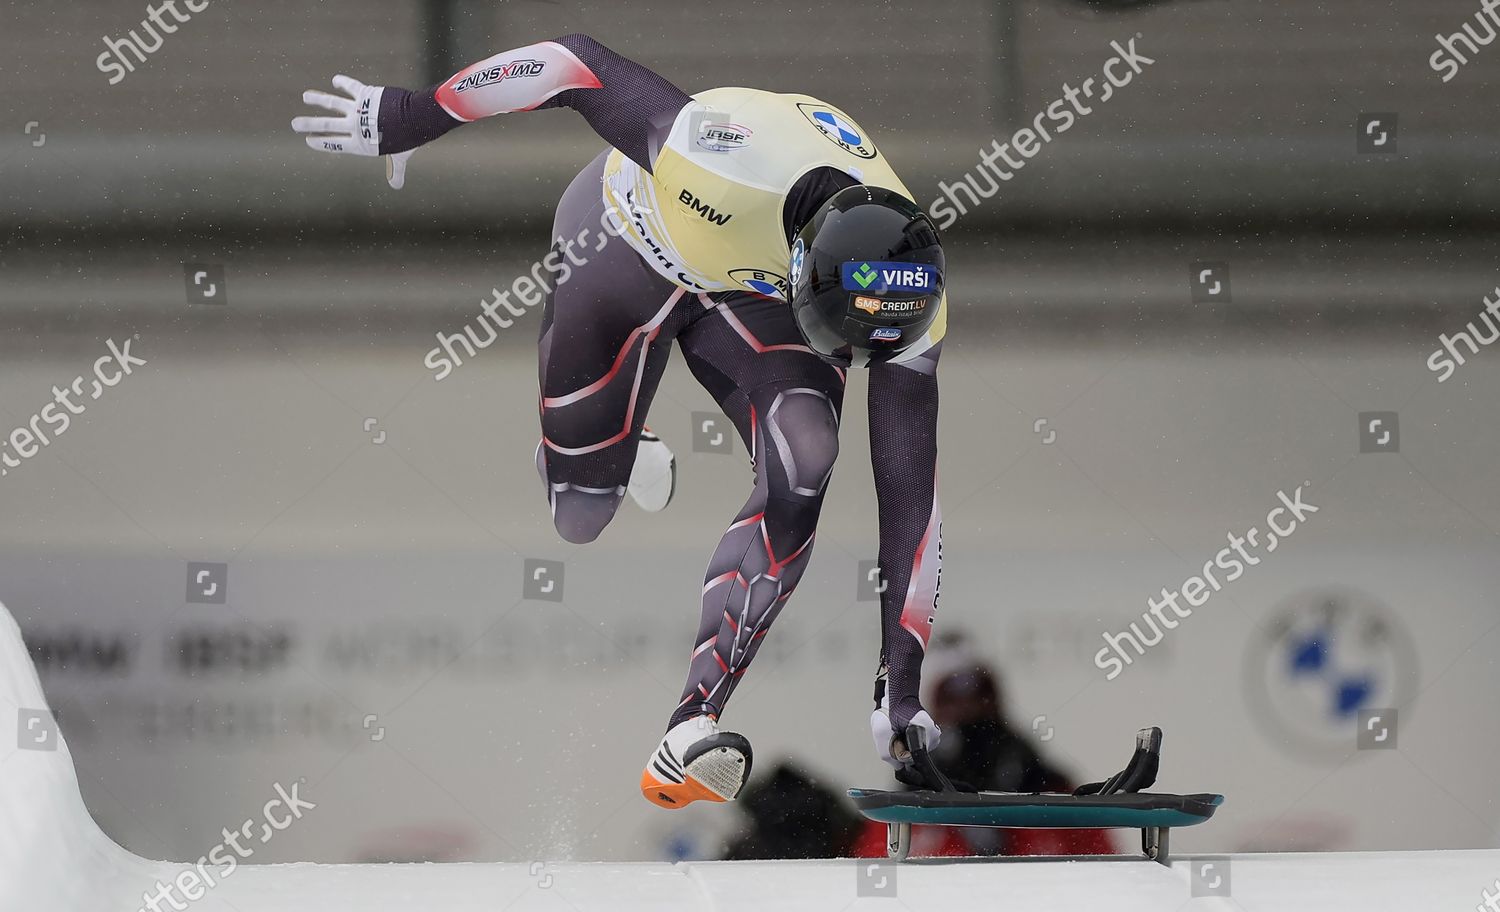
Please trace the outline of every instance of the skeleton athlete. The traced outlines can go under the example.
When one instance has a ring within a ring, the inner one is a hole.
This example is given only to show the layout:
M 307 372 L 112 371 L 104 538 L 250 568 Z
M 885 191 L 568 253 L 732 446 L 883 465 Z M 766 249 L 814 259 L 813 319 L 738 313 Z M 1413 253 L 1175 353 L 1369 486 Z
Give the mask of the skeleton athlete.
M 941 517 L 936 495 L 937 363 L 946 326 L 945 261 L 936 229 L 862 128 L 840 109 L 810 96 L 721 87 L 691 97 L 662 77 L 584 35 L 570 35 L 494 55 L 423 91 L 367 85 L 341 75 L 332 82 L 344 95 L 307 91 L 303 102 L 336 112 L 292 121 L 314 150 L 387 157 L 387 178 L 398 189 L 413 150 L 464 123 L 498 114 L 566 106 L 580 113 L 610 146 L 576 176 L 557 206 L 539 348 L 541 441 L 536 454 L 557 530 L 570 543 L 595 540 L 616 513 L 639 463 L 668 453 L 643 425 L 675 339 L 692 373 L 731 419 L 754 461 L 755 489 L 720 541 L 705 574 L 698 631 L 685 689 L 641 777 L 642 795 L 662 807 L 733 799 L 749 776 L 752 749 L 744 736 L 718 729 L 718 719 L 766 633 L 804 573 L 835 456 L 847 368 L 869 368 L 869 427 L 879 517 L 882 645 L 871 724 L 877 754 L 900 773 L 910 758 L 903 733 L 916 724 L 935 745 L 939 732 L 918 699 L 920 671 L 938 597 Z M 573 256 L 573 243 L 602 222 L 619 236 L 585 258 Z

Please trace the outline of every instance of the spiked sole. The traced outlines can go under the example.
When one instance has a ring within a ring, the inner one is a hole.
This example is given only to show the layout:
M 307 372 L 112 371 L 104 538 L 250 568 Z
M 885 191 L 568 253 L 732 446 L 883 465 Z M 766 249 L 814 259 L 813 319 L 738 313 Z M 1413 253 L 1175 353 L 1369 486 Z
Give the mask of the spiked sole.
M 641 792 L 647 800 L 663 808 L 676 809 L 696 801 L 703 800 L 723 803 L 735 798 L 748 778 L 752 757 L 748 741 L 735 733 L 718 733 L 694 745 L 684 759 L 682 781 L 678 782 L 663 776 L 659 770 L 654 770 L 655 761 L 644 770 L 641 779 Z

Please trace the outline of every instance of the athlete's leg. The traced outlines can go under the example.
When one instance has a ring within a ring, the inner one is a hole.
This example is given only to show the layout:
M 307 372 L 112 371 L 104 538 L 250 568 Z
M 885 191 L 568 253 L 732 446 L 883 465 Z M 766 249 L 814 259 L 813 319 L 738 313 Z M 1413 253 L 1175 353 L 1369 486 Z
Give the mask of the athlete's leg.
M 555 218 L 553 268 L 539 338 L 539 376 L 542 441 L 537 451 L 538 468 L 547 489 L 556 528 L 563 539 L 578 543 L 593 541 L 613 517 L 626 490 L 645 418 L 670 353 L 670 341 L 691 312 L 692 298 L 652 271 L 623 239 L 608 235 L 600 187 L 603 155 L 577 176 L 562 198 Z
M 719 715 L 757 651 L 762 638 L 793 591 L 811 555 L 814 533 L 838 448 L 838 431 L 845 377 L 804 347 L 785 303 L 751 294 L 697 298 L 703 313 L 681 333 L 680 342 L 690 368 L 736 426 L 755 462 L 755 489 L 720 542 L 709 564 L 703 591 L 699 629 L 684 693 L 668 727 L 699 714 Z

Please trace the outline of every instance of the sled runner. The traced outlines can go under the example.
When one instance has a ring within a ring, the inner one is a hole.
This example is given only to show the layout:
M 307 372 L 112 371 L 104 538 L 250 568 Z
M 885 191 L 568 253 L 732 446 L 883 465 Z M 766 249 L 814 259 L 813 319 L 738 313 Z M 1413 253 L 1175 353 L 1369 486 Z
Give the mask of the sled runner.
M 1071 793 L 1013 793 L 976 791 L 948 780 L 932 762 L 925 744 L 925 732 L 912 726 L 905 737 L 912 763 L 897 777 L 916 788 L 907 792 L 852 788 L 847 792 L 864 816 L 887 825 L 887 855 L 902 861 L 910 851 L 912 824 L 1014 828 L 1129 828 L 1141 830 L 1143 855 L 1152 860 L 1168 865 L 1169 835 L 1171 828 L 1197 825 L 1209 819 L 1223 801 L 1223 795 L 1153 793 L 1140 791 L 1154 784 L 1160 761 L 1161 729 L 1154 727 L 1138 731 L 1135 751 L 1126 769 L 1104 781 L 1085 785 Z

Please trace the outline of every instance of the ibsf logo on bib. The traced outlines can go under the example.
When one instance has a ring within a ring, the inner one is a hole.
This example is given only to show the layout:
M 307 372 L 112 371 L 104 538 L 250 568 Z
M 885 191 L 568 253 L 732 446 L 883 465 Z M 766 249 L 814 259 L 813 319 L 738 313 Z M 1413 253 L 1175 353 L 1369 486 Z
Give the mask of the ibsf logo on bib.
M 748 146 L 753 131 L 747 127 L 730 123 L 721 123 L 704 120 L 700 125 L 696 141 L 698 146 L 708 151 L 717 152 L 728 152 Z
M 845 290 L 870 294 L 901 293 L 936 294 L 939 283 L 939 272 L 932 265 L 894 262 L 844 262 L 841 267 L 842 286 Z

